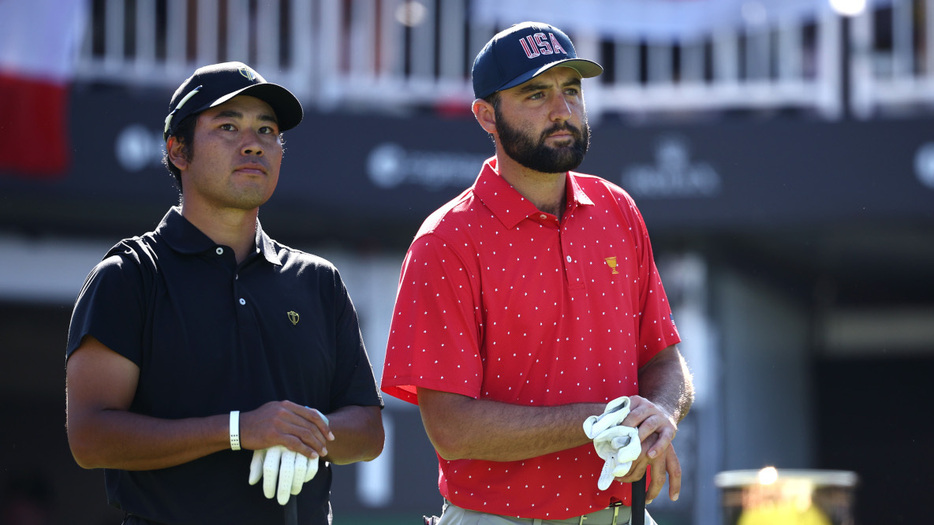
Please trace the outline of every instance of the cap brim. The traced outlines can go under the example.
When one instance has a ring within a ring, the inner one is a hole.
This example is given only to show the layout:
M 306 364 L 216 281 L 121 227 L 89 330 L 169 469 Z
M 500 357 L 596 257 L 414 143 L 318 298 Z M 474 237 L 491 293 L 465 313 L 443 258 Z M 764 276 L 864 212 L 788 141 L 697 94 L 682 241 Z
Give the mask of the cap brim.
M 531 70 L 515 78 L 496 89 L 494 92 L 508 89 L 515 87 L 528 81 L 555 67 L 566 67 L 574 69 L 580 74 L 582 78 L 589 78 L 597 76 L 603 73 L 604 69 L 598 63 L 585 59 L 573 58 L 552 62 L 540 68 Z
M 271 83 L 262 83 L 248 86 L 225 95 L 192 113 L 197 113 L 224 103 L 239 95 L 248 95 L 259 99 L 269 104 L 275 113 L 280 132 L 285 131 L 293 128 L 299 124 L 303 117 L 303 109 L 297 98 L 287 89 L 279 85 Z

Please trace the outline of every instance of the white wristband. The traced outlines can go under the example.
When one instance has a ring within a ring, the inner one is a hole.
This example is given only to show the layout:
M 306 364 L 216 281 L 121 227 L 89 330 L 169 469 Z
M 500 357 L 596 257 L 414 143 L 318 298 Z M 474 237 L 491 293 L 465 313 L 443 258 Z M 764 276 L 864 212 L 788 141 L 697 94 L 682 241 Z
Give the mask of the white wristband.
M 239 419 L 240 411 L 230 411 L 229 428 L 229 435 L 231 450 L 237 451 L 241 449 L 240 445 L 239 428 Z

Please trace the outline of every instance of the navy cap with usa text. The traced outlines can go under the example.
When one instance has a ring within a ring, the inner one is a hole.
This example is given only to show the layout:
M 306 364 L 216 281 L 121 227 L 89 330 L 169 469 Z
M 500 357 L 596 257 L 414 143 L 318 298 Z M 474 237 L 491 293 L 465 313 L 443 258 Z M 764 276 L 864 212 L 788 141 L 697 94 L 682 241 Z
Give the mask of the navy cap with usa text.
M 170 102 L 169 113 L 165 119 L 164 140 L 175 133 L 179 124 L 187 117 L 219 105 L 239 95 L 248 95 L 268 103 L 275 113 L 280 132 L 291 129 L 300 123 L 303 117 L 303 109 L 298 99 L 287 89 L 279 85 L 267 82 L 261 75 L 244 63 L 235 61 L 209 65 L 199 68 L 177 88 Z
M 562 31 L 548 24 L 537 22 L 522 22 L 498 33 L 484 46 L 475 59 L 472 69 L 472 79 L 475 98 L 485 98 L 496 92 L 514 87 L 527 81 L 556 66 L 570 67 L 578 71 L 584 79 L 600 75 L 603 71 L 603 67 L 593 61 L 579 58 L 569 37 Z

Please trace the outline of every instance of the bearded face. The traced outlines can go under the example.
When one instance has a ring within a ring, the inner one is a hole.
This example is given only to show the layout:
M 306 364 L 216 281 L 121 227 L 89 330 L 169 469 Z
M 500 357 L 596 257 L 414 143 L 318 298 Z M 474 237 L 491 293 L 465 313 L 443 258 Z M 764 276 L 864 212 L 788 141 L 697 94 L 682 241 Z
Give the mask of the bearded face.
M 508 156 L 526 168 L 545 173 L 561 173 L 576 169 L 582 162 L 590 144 L 590 130 L 586 115 L 583 115 L 581 129 L 567 122 L 556 123 L 539 133 L 512 126 L 500 111 L 499 104 L 494 104 L 495 120 L 496 129 L 502 146 Z M 546 144 L 547 137 L 558 131 L 566 131 L 572 134 L 573 139 L 554 146 Z

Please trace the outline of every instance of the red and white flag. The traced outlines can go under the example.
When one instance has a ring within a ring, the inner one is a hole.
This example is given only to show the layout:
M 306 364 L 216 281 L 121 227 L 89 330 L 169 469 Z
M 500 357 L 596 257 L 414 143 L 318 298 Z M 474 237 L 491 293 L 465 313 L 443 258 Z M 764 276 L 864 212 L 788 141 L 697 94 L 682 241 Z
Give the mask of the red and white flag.
M 88 7 L 86 0 L 0 0 L 0 172 L 37 178 L 52 178 L 64 174 L 70 163 L 70 143 L 68 135 L 68 89 L 73 78 L 78 51 L 86 26 Z

